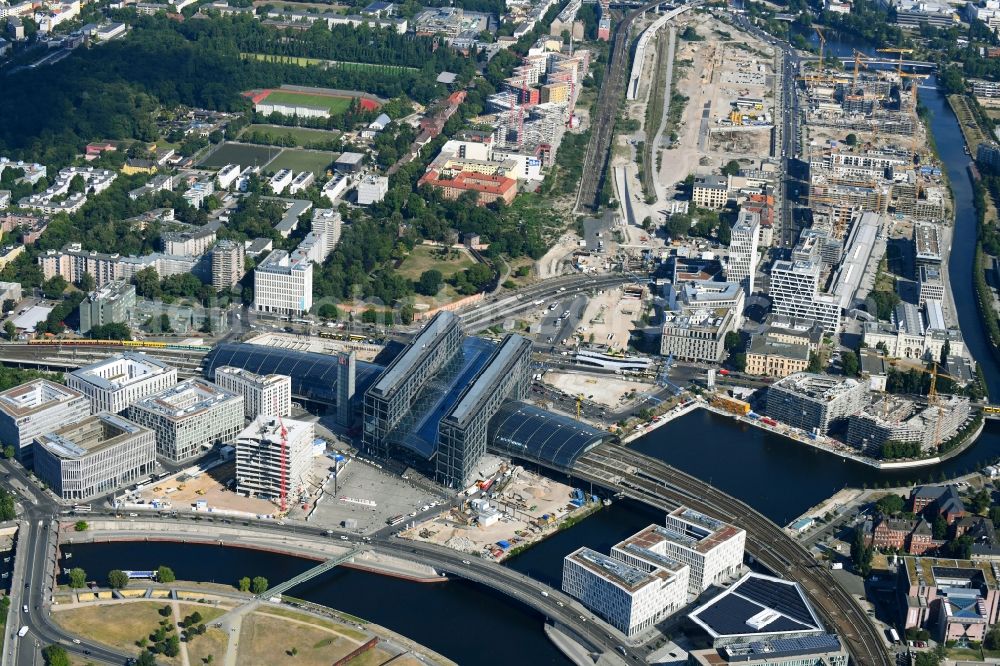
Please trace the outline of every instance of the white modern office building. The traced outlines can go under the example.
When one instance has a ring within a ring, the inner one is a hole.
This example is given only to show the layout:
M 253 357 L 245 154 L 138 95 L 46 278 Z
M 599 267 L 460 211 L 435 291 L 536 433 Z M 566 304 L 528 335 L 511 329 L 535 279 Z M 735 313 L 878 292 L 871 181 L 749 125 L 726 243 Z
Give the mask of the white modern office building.
M 658 539 L 651 548 L 657 552 L 689 566 L 688 592 L 696 596 L 713 585 L 718 585 L 741 574 L 746 538 L 744 530 L 689 508 L 682 506 L 667 514 L 663 531 L 657 528 L 649 539 Z
M 177 370 L 158 359 L 136 352 L 124 352 L 72 372 L 66 376 L 67 386 L 90 398 L 92 413 L 104 411 L 118 414 L 140 399 L 168 388 L 177 383 Z
M 739 283 L 743 288 L 746 296 L 750 296 L 754 289 L 754 279 L 758 261 L 758 247 L 760 220 L 760 215 L 753 211 L 741 209 L 736 224 L 732 227 L 728 259 L 726 270 L 727 281 Z
M 215 369 L 214 380 L 217 385 L 231 392 L 243 396 L 244 416 L 251 421 L 259 416 L 289 416 L 291 412 L 291 378 L 286 375 L 275 374 L 261 375 L 239 368 L 228 366 L 220 366 Z
M 148 475 L 153 471 L 156 457 L 155 438 L 153 432 L 115 414 L 99 413 L 40 436 L 35 440 L 34 471 L 63 501 L 82 501 L 115 491 Z
M 849 417 L 860 412 L 868 402 L 868 383 L 851 378 L 801 372 L 787 376 L 769 387 L 766 396 L 766 410 L 767 415 L 790 426 L 819 434 L 826 434 L 831 430 L 846 424 Z
M 607 556 L 583 546 L 564 558 L 562 590 L 579 601 L 627 636 L 632 637 L 650 628 L 667 616 L 684 606 L 687 598 L 687 567 L 676 563 L 650 569 L 629 564 L 615 557 Z
M 182 462 L 203 453 L 214 445 L 232 441 L 244 426 L 243 397 L 199 378 L 193 378 L 137 401 L 128 408 L 127 414 L 130 420 L 155 432 L 157 454 L 172 462 Z
M 820 277 L 821 265 L 819 261 L 781 261 L 773 262 L 770 278 L 770 294 L 773 305 L 773 311 L 776 316 L 800 319 L 810 319 L 819 322 L 827 332 L 835 333 L 839 330 L 840 320 L 840 308 L 839 299 L 834 295 L 822 293 L 820 286 Z
M 276 499 L 280 497 L 282 484 L 282 470 L 284 467 L 284 479 L 287 497 L 295 498 L 305 490 L 312 458 L 314 431 L 314 423 L 266 416 L 260 416 L 238 435 L 236 442 L 236 469 L 237 491 L 251 496 Z
M 67 424 L 81 421 L 90 415 L 90 400 L 78 391 L 45 379 L 37 379 L 0 393 L 0 441 L 15 446 L 17 459 L 27 468 L 31 470 L 33 443 L 36 437 L 57 429 Z
M 282 315 L 304 314 L 312 308 L 313 263 L 307 257 L 289 253 L 283 250 L 273 250 L 256 268 L 254 274 L 254 307 L 259 312 Z

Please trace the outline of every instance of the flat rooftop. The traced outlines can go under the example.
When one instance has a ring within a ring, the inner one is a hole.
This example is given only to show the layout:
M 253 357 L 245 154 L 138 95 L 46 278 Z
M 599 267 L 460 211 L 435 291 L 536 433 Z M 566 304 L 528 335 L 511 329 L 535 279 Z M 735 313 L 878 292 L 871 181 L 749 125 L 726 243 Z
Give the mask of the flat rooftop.
M 238 377 L 246 381 L 262 386 L 278 383 L 291 378 L 287 375 L 277 374 L 258 374 L 245 369 L 233 366 L 222 366 L 215 369 L 216 371 L 227 375 Z
M 663 544 L 672 540 L 672 533 L 657 525 L 651 525 L 646 528 L 617 544 L 613 548 L 623 551 L 652 565 L 675 574 L 681 571 L 687 565 L 660 553 L 656 549 Z
M 79 398 L 85 399 L 82 393 L 70 388 L 45 379 L 37 379 L 0 393 L 0 410 L 14 419 L 18 419 L 38 413 L 57 405 Z
M 703 628 L 712 638 L 763 635 L 773 636 L 787 633 L 806 634 L 825 634 L 823 626 L 798 583 L 756 573 L 751 573 L 690 614 L 689 618 Z
M 858 384 L 858 380 L 808 373 L 796 373 L 778 381 L 771 387 L 787 390 L 817 400 L 830 401 L 847 391 L 854 389 Z
M 632 593 L 649 584 L 661 576 L 639 569 L 617 559 L 605 555 L 586 547 L 582 547 L 565 557 L 569 559 L 602 578 Z
M 142 409 L 174 422 L 188 419 L 213 409 L 223 403 L 242 399 L 241 397 L 212 383 L 199 378 L 191 378 L 156 394 L 145 397 L 134 404 L 133 408 Z
M 917 258 L 934 259 L 940 260 L 941 256 L 939 231 L 936 225 L 916 222 L 913 229 L 915 248 Z
M 103 390 L 119 390 L 135 383 L 143 381 L 155 375 L 171 372 L 172 368 L 164 362 L 152 357 L 136 352 L 124 352 L 75 371 L 71 374 L 81 380 Z
M 82 421 L 68 425 L 58 430 L 38 437 L 36 442 L 57 457 L 68 460 L 77 459 L 123 442 L 147 430 L 140 426 L 114 414 L 102 413 L 88 417 Z
M 927 557 L 906 557 L 904 561 L 910 585 L 920 585 L 926 587 L 959 587 L 957 581 L 968 581 L 968 585 L 978 581 L 992 589 L 997 589 L 997 581 L 993 573 L 991 563 L 974 561 Z
M 743 530 L 734 526 L 687 507 L 682 506 L 667 514 L 670 518 L 680 521 L 684 524 L 684 532 L 681 533 L 669 526 L 662 528 L 661 535 L 676 543 L 680 544 L 701 553 L 707 552 L 719 545 L 739 535 Z

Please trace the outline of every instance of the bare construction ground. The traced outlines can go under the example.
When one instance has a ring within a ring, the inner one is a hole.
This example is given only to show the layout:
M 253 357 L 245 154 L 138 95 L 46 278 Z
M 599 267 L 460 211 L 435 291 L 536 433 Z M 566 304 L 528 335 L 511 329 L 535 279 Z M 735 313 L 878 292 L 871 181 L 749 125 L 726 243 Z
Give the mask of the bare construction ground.
M 651 391 L 655 389 L 653 385 L 605 375 L 589 375 L 578 372 L 571 373 L 547 372 L 543 377 L 544 382 L 571 396 L 583 395 L 589 401 L 610 407 L 617 408 L 633 400 L 635 395 Z
M 706 41 L 679 40 L 675 60 L 678 76 L 675 86 L 676 92 L 687 98 L 681 120 L 675 147 L 664 152 L 659 177 L 668 189 L 696 171 L 716 171 L 732 159 L 758 160 L 768 155 L 770 132 L 766 129 L 709 134 L 710 129 L 723 127 L 722 121 L 728 121 L 738 97 L 763 99 L 763 108 L 746 110 L 773 116 L 773 78 L 774 52 L 771 46 L 709 15 L 689 15 L 689 19 L 677 27 L 680 34 L 690 26 Z
M 252 515 L 272 515 L 280 508 L 269 500 L 248 498 L 237 493 L 227 487 L 235 478 L 235 462 L 231 461 L 195 476 L 182 475 L 170 480 L 164 480 L 141 490 L 139 496 L 145 504 L 158 503 L 162 509 L 184 511 L 192 509 L 197 502 L 204 501 L 207 507 L 214 510 Z
M 626 348 L 632 330 L 638 327 L 645 305 L 639 300 L 622 298 L 623 288 L 619 287 L 607 290 L 590 299 L 579 326 L 578 331 L 586 341 L 619 349 Z
M 572 488 L 516 466 L 508 480 L 497 480 L 496 497 L 490 500 L 491 506 L 502 512 L 499 520 L 488 526 L 481 526 L 474 520 L 475 514 L 467 502 L 461 509 L 455 509 L 418 524 L 400 535 L 405 538 L 441 544 L 473 556 L 493 557 L 501 561 L 508 553 L 509 549 L 496 556 L 496 543 L 506 541 L 513 549 L 538 540 L 559 529 L 558 524 L 573 513 L 587 511 L 587 507 L 579 509 L 570 504 Z M 543 519 L 547 514 L 552 520 Z

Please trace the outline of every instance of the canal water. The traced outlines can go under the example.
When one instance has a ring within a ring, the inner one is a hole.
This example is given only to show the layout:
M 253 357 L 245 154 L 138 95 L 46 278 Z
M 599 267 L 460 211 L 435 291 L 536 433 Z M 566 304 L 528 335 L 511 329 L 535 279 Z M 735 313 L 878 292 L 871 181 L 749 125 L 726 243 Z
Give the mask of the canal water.
M 751 504 L 779 524 L 783 525 L 843 487 L 936 481 L 975 470 L 1000 458 L 1000 422 L 988 422 L 980 439 L 965 452 L 938 466 L 909 471 L 881 472 L 700 409 L 658 429 L 632 444 L 635 449 L 682 469 Z M 502 595 L 463 580 L 424 585 L 347 569 L 336 569 L 293 590 L 293 595 L 363 617 L 407 636 L 463 665 L 496 659 L 535 664 L 570 664 L 544 636 L 541 616 Z M 312 566 L 307 560 L 250 550 L 193 544 L 136 543 L 70 545 L 63 550 L 73 555 L 63 565 L 84 567 L 91 579 L 103 579 L 111 568 L 150 569 L 162 564 L 172 567 L 179 578 L 230 583 L 243 576 L 264 575 L 276 584 Z M 922 87 L 920 98 L 931 114 L 932 132 L 950 178 L 956 201 L 957 226 L 949 266 L 959 321 L 967 347 L 983 368 L 990 394 L 1000 401 L 1000 370 L 979 322 L 970 277 L 976 234 L 971 185 L 965 168 L 969 162 L 956 119 L 942 96 Z M 563 556 L 583 544 L 606 553 L 613 544 L 652 522 L 662 522 L 662 514 L 634 502 L 620 500 L 570 529 L 559 533 L 516 557 L 508 566 L 550 584 L 559 585 Z M 872 53 L 872 47 L 828 38 L 826 51 L 847 58 L 855 47 Z M 934 88 L 933 77 L 924 84 Z

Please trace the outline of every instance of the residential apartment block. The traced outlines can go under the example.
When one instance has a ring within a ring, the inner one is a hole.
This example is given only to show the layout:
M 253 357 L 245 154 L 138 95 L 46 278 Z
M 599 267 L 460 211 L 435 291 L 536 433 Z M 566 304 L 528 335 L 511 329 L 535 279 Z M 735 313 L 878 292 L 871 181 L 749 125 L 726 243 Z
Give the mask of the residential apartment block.
M 868 384 L 851 378 L 844 378 L 802 372 L 791 375 L 770 386 L 767 392 L 765 410 L 767 415 L 790 426 L 822 434 L 846 424 L 849 417 L 860 412 L 868 402 Z
M 218 241 L 212 249 L 211 265 L 212 275 L 212 287 L 218 291 L 232 288 L 242 279 L 245 272 L 245 249 L 242 243 L 226 239 Z
M 93 413 L 105 411 L 113 413 L 120 413 L 140 399 L 173 386 L 177 383 L 177 370 L 156 358 L 135 352 L 124 352 L 66 374 L 67 385 L 90 399 Z

